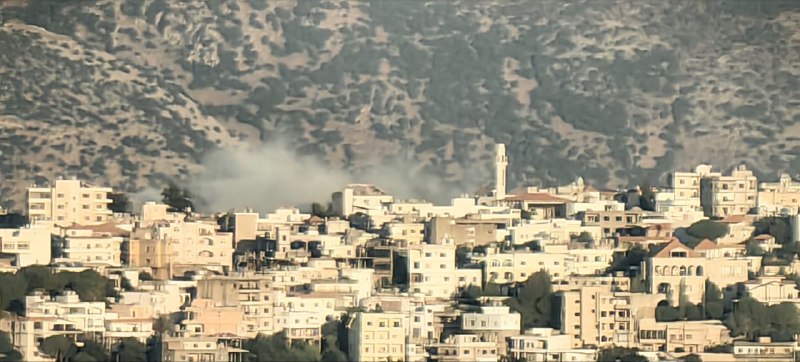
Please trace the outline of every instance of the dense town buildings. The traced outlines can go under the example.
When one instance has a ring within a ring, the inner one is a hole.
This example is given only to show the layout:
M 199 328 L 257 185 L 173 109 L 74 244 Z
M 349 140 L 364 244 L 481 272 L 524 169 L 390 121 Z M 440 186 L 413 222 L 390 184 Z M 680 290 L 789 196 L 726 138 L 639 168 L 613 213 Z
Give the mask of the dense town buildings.
M 401 199 L 374 185 L 352 184 L 333 194 L 328 211 L 308 213 L 291 204 L 263 215 L 250 209 L 203 215 L 189 210 L 176 212 L 168 205 L 153 201 L 142 204 L 132 216 L 110 212 L 112 190 L 76 180 L 56 180 L 52 186 L 35 186 L 26 191 L 28 224 L 0 230 L 0 279 L 0 298 L 6 309 L 0 327 L 24 361 L 55 361 L 52 344 L 57 336 L 80 352 L 94 342 L 118 357 L 124 344 L 139 343 L 158 355 L 149 359 L 168 361 L 244 361 L 261 352 L 326 354 L 339 353 L 354 361 L 591 361 L 615 350 L 633 350 L 650 360 L 675 360 L 693 353 L 708 361 L 744 361 L 755 357 L 781 361 L 795 355 L 800 324 L 790 322 L 800 306 L 796 277 L 800 272 L 795 243 L 799 241 L 800 186 L 784 173 L 776 183 L 758 182 L 753 172 L 738 166 L 728 176 L 707 165 L 671 174 L 666 188 L 601 191 L 579 179 L 565 186 L 507 188 L 505 146 L 495 146 L 494 190 L 483 195 L 457 197 L 448 205 Z M 102 278 L 108 285 L 85 286 L 80 278 Z M 759 311 L 761 320 L 746 319 L 741 309 Z M 268 349 L 285 344 L 287 351 Z

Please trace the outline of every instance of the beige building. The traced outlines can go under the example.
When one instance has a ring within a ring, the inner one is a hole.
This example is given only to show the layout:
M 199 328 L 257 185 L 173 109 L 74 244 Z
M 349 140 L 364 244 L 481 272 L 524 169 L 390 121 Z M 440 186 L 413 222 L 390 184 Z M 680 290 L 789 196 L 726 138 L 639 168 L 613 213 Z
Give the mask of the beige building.
M 33 265 L 48 265 L 51 261 L 51 236 L 55 231 L 50 223 L 36 223 L 22 228 L 4 229 L 0 228 L 0 254 L 4 259 L 9 257 L 10 265 L 18 267 L 23 267 Z
M 358 312 L 353 317 L 348 327 L 349 331 L 349 356 L 352 361 L 375 362 L 390 360 L 395 361 L 406 361 L 405 351 L 408 319 L 406 315 L 398 312 Z
M 281 331 L 280 327 L 275 324 L 276 306 L 279 298 L 286 294 L 273 288 L 273 276 L 261 275 L 243 275 L 245 276 L 211 277 L 199 281 L 197 287 L 197 298 L 214 301 L 214 308 L 223 308 L 231 307 L 236 308 L 244 315 L 239 320 L 244 326 L 243 334 L 251 338 L 259 333 L 270 335 Z
M 248 335 L 246 326 L 244 322 L 244 315 L 242 310 L 235 306 L 225 306 L 217 305 L 214 300 L 198 298 L 192 301 L 191 305 L 184 310 L 185 319 L 181 321 L 181 327 L 178 334 L 184 337 L 193 336 L 210 336 L 229 335 L 244 336 Z
M 63 294 L 52 298 L 41 293 L 30 295 L 25 297 L 25 317 L 56 317 L 68 321 L 76 329 L 86 334 L 96 334 L 100 337 L 105 331 L 106 306 L 104 302 L 84 302 L 80 301 L 79 296 L 74 291 L 65 291 Z
M 789 174 L 784 173 L 780 175 L 779 181 L 772 183 L 760 183 L 757 195 L 757 205 L 759 209 L 759 214 L 765 216 L 773 216 L 780 215 L 784 209 L 789 214 L 793 215 L 798 213 L 798 208 L 800 205 L 800 183 L 794 181 Z
M 167 337 L 163 339 L 162 356 L 162 361 L 167 362 L 185 362 L 189 361 L 216 362 L 243 362 L 247 360 L 248 351 L 228 343 L 223 343 L 222 339 L 214 337 Z
M 600 226 L 585 226 L 581 220 L 554 219 L 548 220 L 524 220 L 517 225 L 509 227 L 509 239 L 513 245 L 521 245 L 536 240 L 548 243 L 569 243 L 572 238 L 577 237 L 582 233 L 586 232 L 591 236 L 593 240 L 599 241 L 602 235 Z
M 74 224 L 85 225 L 101 224 L 107 222 L 112 213 L 108 208 L 112 201 L 108 195 L 113 189 L 105 187 L 96 187 L 81 181 L 74 180 L 57 180 L 53 187 L 42 187 L 32 186 L 27 189 L 27 213 L 31 221 L 40 220 L 52 220 L 56 226 L 66 227 Z
M 665 293 L 671 302 L 677 303 L 682 290 L 692 303 L 701 303 L 704 292 L 706 279 L 710 279 L 721 289 L 748 280 L 748 272 L 750 263 L 747 258 L 731 257 L 716 257 L 717 245 L 709 240 L 704 240 L 692 249 L 675 239 L 671 241 L 652 248 L 644 260 L 642 268 L 646 282 L 647 290 L 651 293 Z
M 53 356 L 48 356 L 39 349 L 40 341 L 52 336 L 60 335 L 74 341 L 85 332 L 76 328 L 75 323 L 61 318 L 54 315 L 46 316 L 35 316 L 37 317 L 11 315 L 0 320 L 0 330 L 7 332 L 13 345 L 22 355 L 21 361 L 42 362 L 50 362 L 54 361 Z
M 653 317 L 658 302 L 663 299 L 663 295 L 651 295 L 640 293 L 617 292 L 610 286 L 582 287 L 576 290 L 570 290 L 558 292 L 561 302 L 561 333 L 571 338 L 571 348 L 578 348 L 586 346 L 594 346 L 605 347 L 614 345 L 624 347 L 633 347 L 637 346 L 636 335 L 636 321 L 641 318 Z
M 105 323 L 105 332 L 103 336 L 104 345 L 110 347 L 115 345 L 125 338 L 134 338 L 143 343 L 147 343 L 147 340 L 154 334 L 153 325 L 155 319 L 150 316 L 148 312 L 152 309 L 150 306 L 138 305 L 121 305 L 113 304 L 106 314 Z
M 664 190 L 657 194 L 657 207 L 656 211 L 663 212 L 683 212 L 702 211 L 701 200 L 701 181 L 703 178 L 720 176 L 719 173 L 712 172 L 712 166 L 708 165 L 698 165 L 693 172 L 674 172 L 669 179 L 669 185 L 670 189 Z
M 753 280 L 749 280 L 741 284 L 743 285 L 745 295 L 749 296 L 761 302 L 771 305 L 779 304 L 783 302 L 787 302 L 794 303 L 800 306 L 800 291 L 796 288 L 796 284 L 793 280 L 780 276 L 761 276 Z
M 218 225 L 199 222 L 188 222 L 168 223 L 155 224 L 152 228 L 137 230 L 131 239 L 129 249 L 130 267 L 147 267 L 152 268 L 156 277 L 161 278 L 181 275 L 190 271 L 208 270 L 222 273 L 226 270 L 230 269 L 233 262 L 233 234 L 226 232 L 218 232 Z
M 500 222 L 493 220 L 486 221 L 469 218 L 435 217 L 428 222 L 427 234 L 427 239 L 432 242 L 436 242 L 448 238 L 454 240 L 456 245 L 484 245 L 493 242 L 497 242 L 504 235 L 498 231 L 499 226 L 506 227 Z
M 452 242 L 447 244 L 421 244 L 409 246 L 407 250 L 408 262 L 408 289 L 410 293 L 420 293 L 430 297 L 449 299 L 457 290 L 458 281 L 456 272 L 455 257 L 455 246 Z
M 122 265 L 122 255 L 123 243 L 129 234 L 128 230 L 120 229 L 111 223 L 94 226 L 75 226 L 64 229 L 63 240 L 57 248 L 58 256 L 54 258 L 56 262 L 74 263 L 86 266 L 95 266 L 118 267 Z
M 710 347 L 725 345 L 731 343 L 730 330 L 717 320 L 695 321 L 656 322 L 654 318 L 641 318 L 638 323 L 639 347 L 646 351 L 654 351 L 674 352 L 681 350 L 691 353 L 703 352 Z
M 610 237 L 618 233 L 627 234 L 627 230 L 636 227 L 641 227 L 644 213 L 641 209 L 635 208 L 627 211 L 589 211 L 578 213 L 576 219 L 581 220 L 584 226 L 588 226 L 599 227 L 603 237 Z
M 553 361 L 595 361 L 597 357 L 597 351 L 594 349 L 583 349 L 573 348 L 570 336 L 561 333 L 557 330 L 546 328 L 535 328 L 526 330 L 524 334 L 508 337 L 509 351 L 509 356 L 512 361 L 544 362 Z
M 360 212 L 368 214 L 372 212 L 382 212 L 384 205 L 394 202 L 394 197 L 374 185 L 362 184 L 349 184 L 341 192 L 337 192 L 332 195 L 332 202 L 334 210 L 336 214 L 345 217 Z
M 474 334 L 489 342 L 494 342 L 498 350 L 497 354 L 501 356 L 507 356 L 507 345 L 506 338 L 513 335 L 519 334 L 521 327 L 521 315 L 516 312 L 512 312 L 508 306 L 492 306 L 486 305 L 481 307 L 481 312 L 462 313 L 462 317 L 461 330 L 467 333 Z
M 727 176 L 720 175 L 708 176 L 701 179 L 701 202 L 705 214 L 710 217 L 725 217 L 731 215 L 741 215 L 749 213 L 752 209 L 756 207 L 756 199 L 758 191 L 757 186 L 758 181 L 755 175 L 743 165 L 740 165 Z
M 480 336 L 469 334 L 456 334 L 450 336 L 442 343 L 438 343 L 434 345 L 434 351 L 431 359 L 435 361 L 446 362 L 494 362 L 498 361 L 497 347 L 496 343 L 482 340 Z
M 734 342 L 733 353 L 737 361 L 795 361 L 798 354 L 797 349 L 796 342 L 772 342 L 770 337 L 760 337 L 757 342 L 738 341 Z
M 484 271 L 484 284 L 491 282 L 501 284 L 508 283 L 523 282 L 538 271 L 547 271 L 554 280 L 560 279 L 572 274 L 575 256 L 569 254 L 565 247 L 563 252 L 533 252 L 526 250 L 517 250 L 501 252 L 499 247 L 487 247 L 485 255 L 472 255 L 472 262 L 482 264 Z

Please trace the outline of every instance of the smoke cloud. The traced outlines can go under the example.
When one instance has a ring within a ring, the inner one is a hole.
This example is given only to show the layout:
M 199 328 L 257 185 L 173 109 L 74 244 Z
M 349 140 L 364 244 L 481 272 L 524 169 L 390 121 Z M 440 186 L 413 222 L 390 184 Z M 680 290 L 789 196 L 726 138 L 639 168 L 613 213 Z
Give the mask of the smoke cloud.
M 256 148 L 250 147 L 217 150 L 207 155 L 202 161 L 205 170 L 189 181 L 189 189 L 203 200 L 202 210 L 209 212 L 249 207 L 260 212 L 268 212 L 283 206 L 294 206 L 306 208 L 313 202 L 328 203 L 331 199 L 331 194 L 341 190 L 349 183 L 366 183 L 373 184 L 398 198 L 419 198 L 440 204 L 449 204 L 449 199 L 471 189 L 451 184 L 440 177 L 422 172 L 417 164 L 406 161 L 389 161 L 380 166 L 372 167 L 361 172 L 352 172 L 332 167 L 318 158 L 296 154 L 284 142 L 273 142 Z

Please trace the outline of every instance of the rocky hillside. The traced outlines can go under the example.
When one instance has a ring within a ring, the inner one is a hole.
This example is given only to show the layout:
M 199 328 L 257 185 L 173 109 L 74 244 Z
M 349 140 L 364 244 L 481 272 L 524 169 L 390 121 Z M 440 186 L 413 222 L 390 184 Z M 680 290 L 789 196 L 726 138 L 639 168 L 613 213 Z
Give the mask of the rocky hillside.
M 161 184 L 165 178 L 188 177 L 203 169 L 203 157 L 214 149 L 280 140 L 301 154 L 319 156 L 334 167 L 359 170 L 395 157 L 416 162 L 426 171 L 452 181 L 462 180 L 466 172 L 488 169 L 493 142 L 506 142 L 511 160 L 510 183 L 554 183 L 582 175 L 595 184 L 616 187 L 709 161 L 725 169 L 743 161 L 767 177 L 800 167 L 800 4 L 793 0 L 639 1 L 552 0 L 454 1 L 375 1 L 367 2 L 235 0 L 179 1 L 160 0 L 28 1 L 12 0 L 0 4 L 0 199 L 21 201 L 18 191 L 38 177 L 51 179 L 65 171 L 132 192 Z

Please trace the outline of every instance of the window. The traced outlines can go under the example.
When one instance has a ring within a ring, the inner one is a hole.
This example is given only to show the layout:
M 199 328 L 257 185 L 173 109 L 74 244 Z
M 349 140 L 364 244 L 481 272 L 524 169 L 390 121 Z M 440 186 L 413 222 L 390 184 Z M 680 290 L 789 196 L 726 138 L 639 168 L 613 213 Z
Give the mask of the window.
M 393 327 L 400 327 L 400 322 L 398 321 L 394 321 L 393 323 Z

